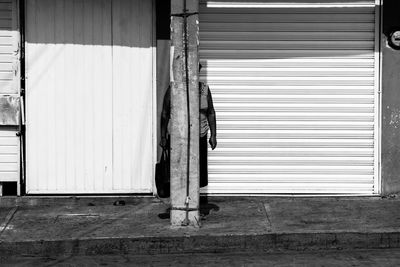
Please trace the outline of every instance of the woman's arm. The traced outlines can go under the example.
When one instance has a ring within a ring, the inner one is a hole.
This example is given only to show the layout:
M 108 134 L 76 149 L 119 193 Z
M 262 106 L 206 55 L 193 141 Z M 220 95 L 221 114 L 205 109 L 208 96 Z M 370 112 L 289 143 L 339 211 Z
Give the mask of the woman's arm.
M 207 118 L 210 129 L 211 135 L 209 141 L 210 144 L 213 151 L 215 149 L 217 145 L 217 141 L 216 136 L 217 138 L 216 120 L 216 116 L 215 109 L 214 109 L 212 97 L 210 89 L 208 87 L 207 102 L 208 100 Z
M 166 137 L 167 139 L 167 130 L 170 117 L 170 108 L 171 110 L 170 103 L 170 88 L 169 86 L 164 96 L 162 112 L 161 113 L 161 123 L 160 127 L 161 131 L 161 137 L 160 146 L 164 148 L 166 148 L 167 142 Z

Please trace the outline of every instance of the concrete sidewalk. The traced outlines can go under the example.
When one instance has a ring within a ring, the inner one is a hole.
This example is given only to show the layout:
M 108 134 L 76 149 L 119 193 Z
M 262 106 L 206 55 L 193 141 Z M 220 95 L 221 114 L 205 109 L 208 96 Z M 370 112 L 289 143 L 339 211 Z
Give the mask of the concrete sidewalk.
M 362 198 L 289 198 L 267 197 L 215 197 L 209 199 L 209 204 L 202 208 L 203 212 L 210 213 L 203 219 L 201 229 L 171 228 L 166 213 L 168 206 L 158 199 L 150 197 L 100 198 L 53 198 L 24 197 L 20 198 L 0 198 L 0 253 L 3 257 L 22 255 L 42 256 L 73 255 L 125 254 L 138 255 L 176 253 L 255 252 L 265 252 L 293 250 L 298 251 L 332 249 L 357 249 L 400 248 L 400 199 Z M 116 206 L 112 204 L 117 200 L 124 201 L 125 205 Z

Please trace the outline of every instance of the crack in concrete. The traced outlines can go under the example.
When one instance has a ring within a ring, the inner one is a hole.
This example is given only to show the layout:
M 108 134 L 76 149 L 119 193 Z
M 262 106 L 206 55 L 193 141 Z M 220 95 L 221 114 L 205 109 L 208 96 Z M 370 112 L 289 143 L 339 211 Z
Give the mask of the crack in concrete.
M 270 206 L 267 204 L 265 204 L 261 202 L 262 207 L 264 211 L 267 221 L 268 226 L 267 227 L 267 231 L 270 232 L 272 231 L 272 223 L 268 214 L 268 212 L 271 213 Z
M 13 218 L 18 209 L 18 206 L 17 206 L 15 207 L 9 211 L 9 212 L 6 217 L 4 222 L 0 225 L 0 238 L 1 236 Z

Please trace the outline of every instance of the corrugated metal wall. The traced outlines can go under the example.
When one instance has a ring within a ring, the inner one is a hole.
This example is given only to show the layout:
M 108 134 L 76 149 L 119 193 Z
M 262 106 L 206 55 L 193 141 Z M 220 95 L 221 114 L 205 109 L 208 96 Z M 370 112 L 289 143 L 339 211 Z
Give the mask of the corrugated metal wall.
M 152 1 L 140 0 L 27 0 L 26 5 L 27 21 L 26 38 L 27 74 L 27 193 L 120 193 L 151 192 L 153 163 L 152 154 Z
M 113 186 L 114 190 L 125 190 L 129 188 L 134 188 L 135 192 L 148 192 L 152 191 L 153 171 L 154 167 L 153 162 L 153 100 L 152 96 L 153 92 L 153 31 L 152 0 L 113 0 L 113 121 L 113 153 L 114 171 Z
M 204 68 L 200 78 L 210 85 L 217 113 L 218 129 L 218 149 L 209 152 L 209 185 L 204 191 L 210 193 L 290 193 L 329 194 L 371 194 L 379 192 L 377 161 L 378 130 L 377 125 L 378 100 L 377 79 L 379 60 L 376 40 L 378 15 L 374 1 L 297 1 L 208 1 L 202 1 L 200 11 L 200 55 Z
M 18 98 L 20 93 L 20 58 L 19 43 L 20 39 L 18 13 L 18 0 L 0 0 L 0 96 L 2 99 L 1 104 L 4 104 L 11 110 L 9 119 L 6 114 L 2 114 L 0 125 L 0 182 L 19 182 L 20 178 L 20 146 L 19 137 L 15 136 L 18 130 L 17 127 L 10 127 L 10 122 L 15 126 L 16 122 L 14 121 L 17 116 L 11 117 L 13 110 L 7 104 L 8 100 L 18 102 Z

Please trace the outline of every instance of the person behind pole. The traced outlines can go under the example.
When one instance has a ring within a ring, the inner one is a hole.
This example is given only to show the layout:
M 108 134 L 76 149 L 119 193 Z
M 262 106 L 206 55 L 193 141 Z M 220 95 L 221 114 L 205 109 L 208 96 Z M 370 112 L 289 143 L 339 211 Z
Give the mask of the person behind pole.
M 200 99 L 199 108 L 200 108 L 199 113 L 200 121 L 199 125 L 200 131 L 199 150 L 200 172 L 200 187 L 204 187 L 208 185 L 208 163 L 207 159 L 208 157 L 207 152 L 208 148 L 207 141 L 208 141 L 213 151 L 217 147 L 216 116 L 211 93 L 209 86 L 202 82 L 199 82 L 199 95 Z M 166 149 L 167 143 L 168 126 L 171 110 L 171 90 L 169 86 L 164 96 L 163 105 L 161 116 L 161 139 L 160 146 Z M 210 139 L 208 140 L 208 130 L 210 130 Z M 199 63 L 199 73 L 202 67 Z

